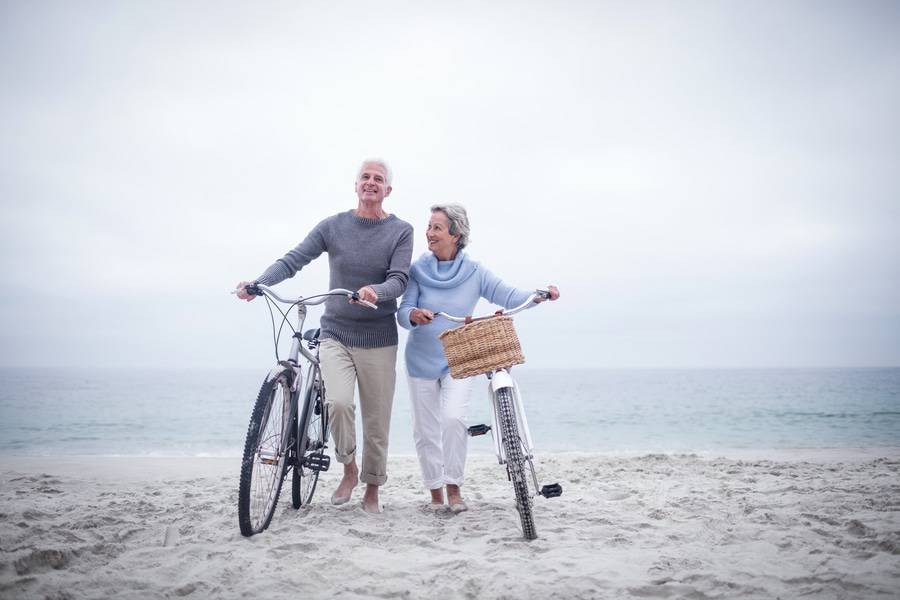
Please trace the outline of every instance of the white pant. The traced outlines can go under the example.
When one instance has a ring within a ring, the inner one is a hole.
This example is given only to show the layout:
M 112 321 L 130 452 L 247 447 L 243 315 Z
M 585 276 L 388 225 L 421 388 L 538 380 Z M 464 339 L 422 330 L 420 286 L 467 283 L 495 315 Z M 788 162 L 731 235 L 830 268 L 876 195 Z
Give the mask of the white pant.
M 414 428 L 414 439 L 425 486 L 431 490 L 440 488 L 447 484 L 462 485 L 467 451 L 467 432 L 466 417 L 472 386 L 472 378 L 454 379 L 448 374 L 439 379 L 424 379 L 408 376 L 408 381 Z

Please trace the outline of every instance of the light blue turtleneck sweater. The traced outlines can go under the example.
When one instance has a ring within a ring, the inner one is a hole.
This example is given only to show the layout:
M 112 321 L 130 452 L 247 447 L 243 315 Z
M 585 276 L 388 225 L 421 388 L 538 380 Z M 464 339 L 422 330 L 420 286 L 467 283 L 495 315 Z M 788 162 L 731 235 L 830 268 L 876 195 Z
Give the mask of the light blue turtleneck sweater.
M 483 297 L 492 303 L 507 308 L 512 308 L 526 301 L 532 291 L 519 289 L 506 284 L 478 263 L 469 259 L 461 250 L 453 261 L 440 261 L 430 252 L 424 254 L 411 265 L 408 285 L 397 313 L 397 319 L 400 325 L 410 331 L 405 351 L 407 373 L 415 378 L 438 379 L 450 372 L 438 335 L 444 331 L 460 325 L 437 315 L 428 325 L 416 325 L 410 321 L 410 313 L 415 308 L 424 308 L 436 312 L 441 311 L 456 316 L 470 316 L 479 299 Z

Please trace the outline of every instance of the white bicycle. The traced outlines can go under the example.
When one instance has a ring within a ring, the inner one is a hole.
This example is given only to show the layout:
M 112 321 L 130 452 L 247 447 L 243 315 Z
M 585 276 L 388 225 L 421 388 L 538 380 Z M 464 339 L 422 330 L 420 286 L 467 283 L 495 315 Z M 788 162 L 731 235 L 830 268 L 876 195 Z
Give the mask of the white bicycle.
M 526 416 L 521 392 L 510 371 L 511 366 L 485 372 L 489 381 L 488 394 L 492 410 L 493 422 L 491 426 L 483 424 L 470 426 L 468 430 L 469 436 L 478 436 L 491 432 L 499 464 L 506 465 L 508 478 L 512 483 L 523 532 L 525 538 L 531 540 L 537 537 L 533 516 L 533 498 L 538 495 L 548 498 L 557 497 L 562 494 L 562 486 L 558 483 L 540 486 L 533 460 L 533 443 Z M 499 311 L 495 314 L 475 318 L 454 316 L 441 312 L 434 313 L 454 322 L 468 323 L 490 319 L 500 316 L 511 316 L 528 308 L 538 297 L 550 299 L 549 291 L 538 290 L 522 304 L 508 311 Z M 533 494 L 530 488 L 529 481 L 533 484 Z

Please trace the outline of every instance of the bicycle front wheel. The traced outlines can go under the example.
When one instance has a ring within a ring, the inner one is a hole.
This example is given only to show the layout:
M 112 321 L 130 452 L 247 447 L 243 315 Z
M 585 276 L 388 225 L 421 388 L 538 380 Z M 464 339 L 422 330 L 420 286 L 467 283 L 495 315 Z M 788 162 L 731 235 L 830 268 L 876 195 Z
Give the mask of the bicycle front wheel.
M 296 509 L 311 503 L 325 456 L 328 422 L 327 413 L 322 392 L 323 387 L 320 372 L 317 367 L 309 379 L 310 383 L 301 421 L 300 440 L 297 456 L 297 463 L 294 467 L 292 481 L 292 505 Z
M 529 540 L 535 540 L 537 536 L 533 518 L 532 505 L 532 497 L 529 490 L 525 460 L 526 460 L 519 434 L 510 388 L 501 388 L 497 393 L 496 397 L 498 418 L 501 429 L 502 442 L 505 453 L 509 478 L 513 485 L 516 501 L 516 505 L 520 518 L 524 537 Z
M 267 378 L 261 388 L 253 410 L 246 438 L 240 478 L 238 502 L 238 514 L 240 530 L 244 536 L 250 536 L 265 530 L 270 523 L 278 500 L 286 470 L 291 429 L 292 411 L 291 371 L 286 369 L 274 377 Z

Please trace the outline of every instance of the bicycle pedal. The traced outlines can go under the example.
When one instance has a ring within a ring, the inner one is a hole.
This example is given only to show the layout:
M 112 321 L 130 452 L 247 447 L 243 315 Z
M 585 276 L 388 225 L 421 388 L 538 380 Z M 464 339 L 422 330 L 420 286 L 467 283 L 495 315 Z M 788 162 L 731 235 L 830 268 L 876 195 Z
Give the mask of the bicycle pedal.
M 302 464 L 303 467 L 314 471 L 327 471 L 330 466 L 330 456 L 323 454 L 310 454 L 304 457 Z
M 475 425 L 468 427 L 468 435 L 472 437 L 477 436 L 483 435 L 487 433 L 491 430 L 491 427 L 487 425 L 481 424 L 479 425 Z
M 546 498 L 558 497 L 562 495 L 562 488 L 560 484 L 556 483 L 542 486 L 540 494 Z

